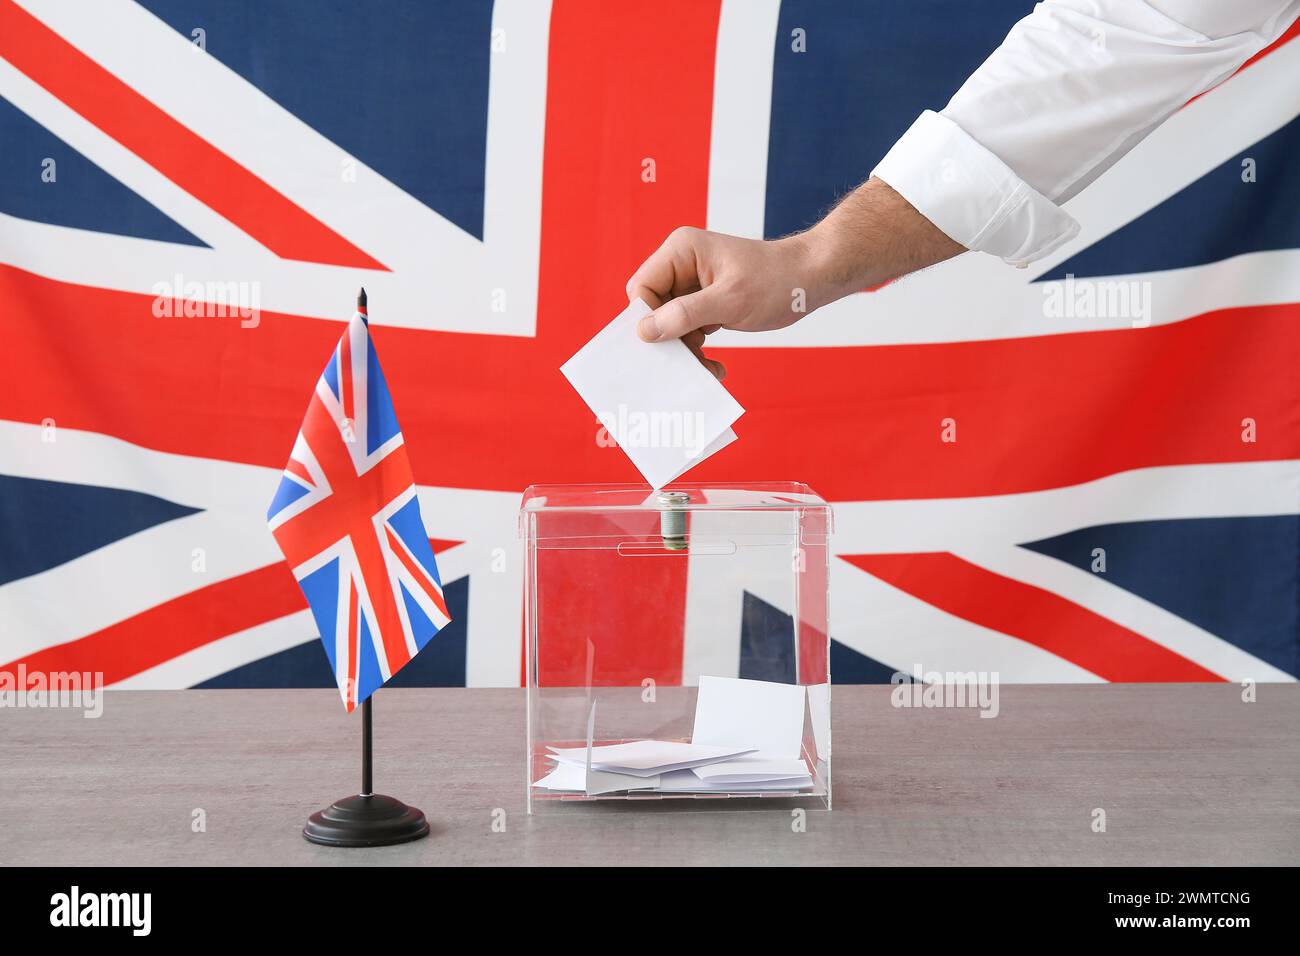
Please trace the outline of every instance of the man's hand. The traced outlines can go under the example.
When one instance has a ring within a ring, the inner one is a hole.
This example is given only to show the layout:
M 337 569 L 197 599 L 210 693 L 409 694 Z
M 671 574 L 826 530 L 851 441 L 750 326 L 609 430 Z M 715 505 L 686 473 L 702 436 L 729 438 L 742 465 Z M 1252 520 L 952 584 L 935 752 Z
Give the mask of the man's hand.
M 821 222 L 806 232 L 771 241 L 745 239 L 688 227 L 677 228 L 626 284 L 629 301 L 640 296 L 654 311 L 639 322 L 638 333 L 646 342 L 679 337 L 720 380 L 726 375 L 723 365 L 702 355 L 704 337 L 719 328 L 747 331 L 766 331 L 787 327 L 816 309 L 843 296 L 954 256 L 964 249 L 941 232 L 880 179 L 871 179 L 852 193 Z
M 721 327 L 751 331 L 774 330 L 795 323 L 803 314 L 793 309 L 795 292 L 810 281 L 806 239 L 801 235 L 773 241 L 750 240 L 683 226 L 672 232 L 662 246 L 642 265 L 626 285 L 629 301 L 640 296 L 654 311 L 639 322 L 638 333 L 645 342 L 679 337 L 720 380 L 726 375 L 722 363 L 705 358 L 701 351 L 705 336 Z

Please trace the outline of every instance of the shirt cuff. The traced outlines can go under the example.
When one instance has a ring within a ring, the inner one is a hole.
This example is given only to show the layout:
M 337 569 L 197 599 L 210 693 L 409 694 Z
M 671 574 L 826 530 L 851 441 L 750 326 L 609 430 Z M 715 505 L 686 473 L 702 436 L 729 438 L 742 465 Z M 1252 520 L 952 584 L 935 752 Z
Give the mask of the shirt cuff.
M 1079 224 L 1068 214 L 1021 179 L 1012 169 L 948 118 L 929 110 L 923 112 L 871 173 L 885 182 L 949 237 L 969 249 L 987 252 L 1019 267 L 1048 254 L 1079 233 Z

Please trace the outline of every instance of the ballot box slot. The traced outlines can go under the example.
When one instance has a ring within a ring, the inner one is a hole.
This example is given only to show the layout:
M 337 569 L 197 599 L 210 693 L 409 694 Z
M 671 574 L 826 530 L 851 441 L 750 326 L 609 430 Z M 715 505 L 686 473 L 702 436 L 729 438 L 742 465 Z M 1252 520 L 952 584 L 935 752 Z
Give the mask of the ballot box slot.
M 710 555 L 721 556 L 734 555 L 738 549 L 734 541 L 720 542 L 692 542 L 688 538 L 683 549 L 668 549 L 662 543 L 620 542 L 616 549 L 619 556 L 642 557 L 681 557 Z

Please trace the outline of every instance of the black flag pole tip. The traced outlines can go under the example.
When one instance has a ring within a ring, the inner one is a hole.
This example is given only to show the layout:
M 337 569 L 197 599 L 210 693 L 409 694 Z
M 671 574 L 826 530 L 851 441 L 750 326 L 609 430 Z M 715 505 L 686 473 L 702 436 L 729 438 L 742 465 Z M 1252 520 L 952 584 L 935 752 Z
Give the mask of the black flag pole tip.
M 363 286 L 358 293 L 357 304 L 359 309 L 364 310 L 367 305 L 367 295 Z

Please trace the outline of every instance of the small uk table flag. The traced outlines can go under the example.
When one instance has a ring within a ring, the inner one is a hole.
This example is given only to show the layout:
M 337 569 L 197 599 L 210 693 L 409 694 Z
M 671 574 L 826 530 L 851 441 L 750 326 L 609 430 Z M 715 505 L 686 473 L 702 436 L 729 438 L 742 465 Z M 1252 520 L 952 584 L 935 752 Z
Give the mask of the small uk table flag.
M 357 308 L 314 389 L 299 433 L 268 513 L 268 523 L 310 606 L 346 708 L 350 712 L 408 663 L 450 619 L 432 547 L 424 526 L 404 440 L 368 328 L 364 289 Z

